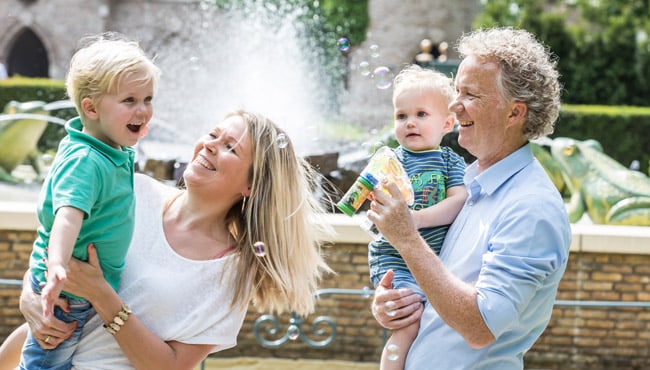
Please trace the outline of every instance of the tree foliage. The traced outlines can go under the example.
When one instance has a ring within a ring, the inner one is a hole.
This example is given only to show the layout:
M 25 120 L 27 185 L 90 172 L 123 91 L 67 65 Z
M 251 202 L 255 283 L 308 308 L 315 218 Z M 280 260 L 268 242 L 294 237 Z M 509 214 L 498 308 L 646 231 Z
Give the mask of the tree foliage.
M 483 12 L 475 20 L 475 27 L 506 26 L 526 29 L 537 35 L 558 56 L 558 66 L 565 92 L 562 100 L 567 103 L 582 104 L 633 105 L 649 106 L 650 102 L 647 98 L 649 92 L 648 81 L 650 77 L 650 44 L 648 38 L 650 31 L 650 7 L 647 0 L 483 0 Z

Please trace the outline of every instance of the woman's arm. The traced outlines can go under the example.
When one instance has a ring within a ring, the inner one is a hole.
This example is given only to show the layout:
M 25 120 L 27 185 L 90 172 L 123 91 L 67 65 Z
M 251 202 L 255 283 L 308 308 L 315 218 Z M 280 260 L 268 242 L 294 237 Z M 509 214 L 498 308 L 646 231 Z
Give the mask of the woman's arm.
M 135 369 L 184 369 L 193 370 L 211 351 L 214 345 L 206 344 L 187 344 L 174 341 L 165 342 L 159 338 L 145 327 L 133 312 L 113 336 Z M 121 309 L 124 302 L 104 279 L 98 262 L 96 250 L 91 244 L 88 248 L 88 264 L 77 260 L 71 260 L 65 289 L 73 294 L 86 297 L 91 303 L 104 323 L 110 323 Z M 104 330 L 102 327 L 96 330 Z
M 25 342 L 28 332 L 28 325 L 25 323 L 14 330 L 5 340 L 0 347 L 0 370 L 15 370 L 19 365 L 23 343 Z

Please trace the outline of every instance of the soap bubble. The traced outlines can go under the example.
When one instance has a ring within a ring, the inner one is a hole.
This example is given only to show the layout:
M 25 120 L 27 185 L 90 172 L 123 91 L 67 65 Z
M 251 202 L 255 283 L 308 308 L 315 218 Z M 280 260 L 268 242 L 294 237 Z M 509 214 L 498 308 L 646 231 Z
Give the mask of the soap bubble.
M 364 286 L 362 290 L 363 290 L 363 297 L 365 298 L 369 298 L 371 297 L 373 292 L 372 291 L 368 286 Z
M 376 81 L 375 82 L 377 88 L 382 89 L 388 89 L 392 84 L 393 78 L 393 74 L 389 68 L 384 66 L 380 66 L 375 69 L 373 73 L 373 77 Z
M 393 317 L 398 313 L 394 310 L 397 308 L 397 304 L 393 301 L 388 301 L 384 304 L 384 308 L 387 315 L 391 317 Z
M 288 338 L 293 341 L 294 340 L 296 340 L 299 336 L 299 330 L 297 326 L 295 325 L 290 325 L 288 329 Z
M 340 51 L 345 52 L 349 51 L 351 45 L 349 39 L 345 37 L 341 37 L 337 42 L 338 47 Z
M 386 346 L 387 359 L 391 361 L 395 361 L 399 359 L 399 347 L 395 344 L 390 344 Z
M 365 77 L 370 76 L 371 72 L 370 67 L 370 63 L 367 61 L 361 61 L 359 65 L 360 74 Z
M 277 136 L 276 141 L 276 142 L 279 148 L 282 149 L 286 147 L 288 145 L 289 141 L 288 137 L 283 133 L 281 133 Z
M 369 47 L 370 55 L 373 58 L 377 58 L 380 56 L 380 52 L 379 47 L 377 44 L 373 44 Z
M 253 244 L 255 254 L 259 257 L 264 257 L 266 254 L 265 248 L 266 248 L 264 243 L 260 241 L 258 241 Z

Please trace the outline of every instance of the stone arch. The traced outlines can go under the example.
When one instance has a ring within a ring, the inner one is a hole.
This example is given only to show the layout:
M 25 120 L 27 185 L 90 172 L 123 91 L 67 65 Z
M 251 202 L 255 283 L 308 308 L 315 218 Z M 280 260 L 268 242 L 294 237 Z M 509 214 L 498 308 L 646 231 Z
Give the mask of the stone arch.
M 19 75 L 27 77 L 49 77 L 50 59 L 45 45 L 39 36 L 30 27 L 25 27 L 16 33 L 7 54 L 7 69 L 10 76 L 15 75 Z

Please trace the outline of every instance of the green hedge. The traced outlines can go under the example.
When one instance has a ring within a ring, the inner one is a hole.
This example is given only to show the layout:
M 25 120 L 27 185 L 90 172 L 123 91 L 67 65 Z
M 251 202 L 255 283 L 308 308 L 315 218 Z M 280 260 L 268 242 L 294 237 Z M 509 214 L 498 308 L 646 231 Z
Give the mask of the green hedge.
M 640 160 L 641 170 L 647 174 L 650 166 L 650 108 L 644 107 L 587 105 L 563 105 L 555 130 L 551 137 L 569 137 L 580 140 L 594 139 L 600 142 L 606 154 L 628 167 L 633 160 Z
M 67 99 L 65 85 L 65 81 L 45 78 L 30 78 L 17 76 L 9 78 L 4 80 L 0 80 L 0 109 L 4 108 L 8 102 L 14 100 L 22 102 L 39 100 L 37 101 L 52 102 Z M 58 147 L 58 143 L 65 135 L 65 131 L 62 126 L 55 124 L 49 124 L 38 143 L 38 149 L 42 152 L 54 151 Z M 76 110 L 72 109 L 61 109 L 50 114 L 62 119 L 67 120 L 77 115 Z
M 0 107 L 4 107 L 10 100 L 25 101 L 38 100 L 47 102 L 51 102 L 66 99 L 65 85 L 64 81 L 44 78 L 11 77 L 10 79 L 0 80 Z

